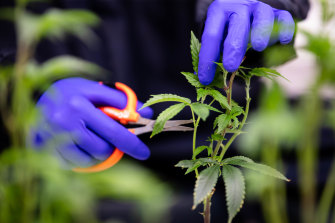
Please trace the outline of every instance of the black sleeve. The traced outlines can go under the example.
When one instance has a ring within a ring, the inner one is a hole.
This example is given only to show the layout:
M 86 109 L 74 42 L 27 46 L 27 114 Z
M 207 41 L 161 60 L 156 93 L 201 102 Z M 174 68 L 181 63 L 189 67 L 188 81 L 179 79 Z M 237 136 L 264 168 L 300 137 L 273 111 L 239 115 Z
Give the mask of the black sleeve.
M 289 11 L 295 19 L 301 20 L 305 19 L 309 10 L 310 6 L 309 1 L 307 0 L 260 0 L 260 1 L 270 5 L 271 6 L 275 8 Z M 197 0 L 196 11 L 196 18 L 197 22 L 201 22 L 205 19 L 208 6 L 215 0 Z

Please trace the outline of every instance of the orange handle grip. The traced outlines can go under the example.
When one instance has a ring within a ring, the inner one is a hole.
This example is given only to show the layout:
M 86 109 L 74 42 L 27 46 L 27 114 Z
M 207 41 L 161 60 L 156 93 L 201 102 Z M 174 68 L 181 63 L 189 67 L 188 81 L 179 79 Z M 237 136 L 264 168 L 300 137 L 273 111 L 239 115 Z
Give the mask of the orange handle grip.
M 125 108 L 121 110 L 113 107 L 100 107 L 100 111 L 101 110 L 107 115 L 115 120 L 119 120 L 121 124 L 126 124 L 129 122 L 136 122 L 138 119 L 140 115 L 139 114 L 136 110 L 137 104 L 137 97 L 135 93 L 131 88 L 124 84 L 119 82 L 115 83 L 116 88 L 122 91 L 126 94 L 127 98 L 127 104 Z
M 111 107 L 100 107 L 99 109 L 107 115 L 112 118 L 120 121 L 120 123 L 125 125 L 129 122 L 136 122 L 140 115 L 136 110 L 137 102 L 137 97 L 134 91 L 126 85 L 119 82 L 115 83 L 116 88 L 122 91 L 126 94 L 127 98 L 127 105 L 123 110 Z M 123 152 L 116 148 L 115 149 L 112 154 L 104 161 L 90 167 L 80 168 L 73 168 L 73 171 L 78 172 L 83 172 L 87 173 L 94 172 L 99 172 L 107 169 L 113 166 L 120 161 L 123 156 Z M 134 129 L 127 129 L 131 132 L 134 133 Z

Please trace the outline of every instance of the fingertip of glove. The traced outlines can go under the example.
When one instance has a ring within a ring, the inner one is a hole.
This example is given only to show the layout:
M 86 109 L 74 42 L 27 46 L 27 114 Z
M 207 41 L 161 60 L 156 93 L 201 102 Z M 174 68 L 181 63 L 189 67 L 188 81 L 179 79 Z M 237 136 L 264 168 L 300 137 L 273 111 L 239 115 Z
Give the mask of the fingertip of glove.
M 138 153 L 136 158 L 140 160 L 146 160 L 150 157 L 151 153 L 150 151 L 147 147 L 143 147 L 139 149 Z
M 235 64 L 237 63 L 231 63 L 233 62 L 227 63 L 224 62 L 223 65 L 225 69 L 229 72 L 233 72 L 237 70 L 238 69 L 238 65 Z
M 199 80 L 201 84 L 206 85 L 208 85 L 213 81 L 214 77 L 213 72 L 215 75 L 215 68 L 214 71 L 210 68 L 209 67 L 206 71 L 200 70 L 199 69 L 198 76 Z
M 206 78 L 208 79 L 203 79 L 199 78 L 200 83 L 204 85 L 209 85 L 212 81 L 213 80 Z
M 154 113 L 153 109 L 149 107 L 145 107 L 145 108 L 140 107 L 138 110 L 139 113 L 142 117 L 147 118 L 152 118 Z

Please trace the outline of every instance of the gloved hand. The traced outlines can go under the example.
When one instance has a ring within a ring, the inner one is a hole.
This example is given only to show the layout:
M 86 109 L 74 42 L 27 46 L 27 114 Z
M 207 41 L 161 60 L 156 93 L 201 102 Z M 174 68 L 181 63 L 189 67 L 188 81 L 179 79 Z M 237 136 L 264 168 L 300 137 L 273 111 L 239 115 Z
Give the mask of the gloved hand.
M 277 21 L 279 25 L 279 34 L 274 37 L 274 41 L 280 41 L 281 44 L 287 44 L 292 40 L 295 27 L 294 21 L 289 12 L 282 10 L 277 10 L 266 4 L 255 0 L 216 0 L 208 7 L 207 18 L 205 24 L 205 28 L 202 37 L 202 43 L 199 56 L 198 75 L 201 83 L 207 85 L 211 83 L 214 77 L 216 68 L 215 62 L 219 60 L 221 51 L 223 54 L 223 65 L 226 70 L 230 72 L 237 70 L 243 58 L 246 51 L 249 39 L 249 33 L 251 28 L 251 36 L 250 40 L 253 49 L 257 51 L 262 51 L 268 46 L 274 22 Z
M 94 164 L 98 160 L 105 160 L 113 151 L 115 147 L 127 154 L 137 159 L 143 160 L 148 158 L 150 154 L 148 147 L 136 136 L 128 131 L 125 127 L 109 117 L 99 110 L 96 106 L 112 106 L 121 109 L 125 107 L 127 103 L 127 97 L 123 92 L 107 87 L 96 82 L 80 78 L 68 78 L 56 82 L 42 95 L 37 104 L 41 110 L 42 118 L 42 122 L 33 133 L 33 140 L 36 148 L 41 146 L 50 139 L 60 134 L 68 135 L 70 139 L 63 143 L 57 144 L 57 150 L 62 158 L 79 167 L 88 166 Z M 144 117 L 150 118 L 153 114 L 151 108 L 144 108 L 138 112 Z M 141 107 L 142 103 L 138 102 L 137 108 Z

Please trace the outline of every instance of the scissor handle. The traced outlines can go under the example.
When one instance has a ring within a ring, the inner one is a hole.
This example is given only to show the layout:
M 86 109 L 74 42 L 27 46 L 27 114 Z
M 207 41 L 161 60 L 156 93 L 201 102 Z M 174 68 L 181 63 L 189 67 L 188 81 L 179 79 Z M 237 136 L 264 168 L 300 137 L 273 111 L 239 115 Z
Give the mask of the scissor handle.
M 122 91 L 126 94 L 127 98 L 127 106 L 123 109 L 119 109 L 111 107 L 100 107 L 99 109 L 105 113 L 105 114 L 114 119 L 120 121 L 121 124 L 126 124 L 129 122 L 136 122 L 140 116 L 136 110 L 137 102 L 137 97 L 135 93 L 131 88 L 124 84 L 119 82 L 115 83 L 116 88 Z M 78 172 L 83 172 L 87 173 L 92 172 L 99 172 L 107 169 L 113 166 L 120 161 L 124 153 L 117 148 L 115 148 L 112 154 L 104 161 L 95 165 L 89 167 L 81 168 L 73 168 L 73 171 Z M 131 132 L 134 133 L 134 129 L 127 129 Z
M 115 120 L 121 121 L 120 122 L 120 123 L 125 125 L 129 122 L 136 122 L 138 119 L 140 115 L 139 114 L 136 110 L 137 104 L 137 97 L 135 93 L 131 88 L 124 84 L 119 82 L 115 83 L 116 88 L 122 91 L 126 94 L 127 98 L 127 104 L 125 108 L 123 109 L 119 109 L 112 107 L 100 107 L 99 109 L 101 110 L 107 115 Z

